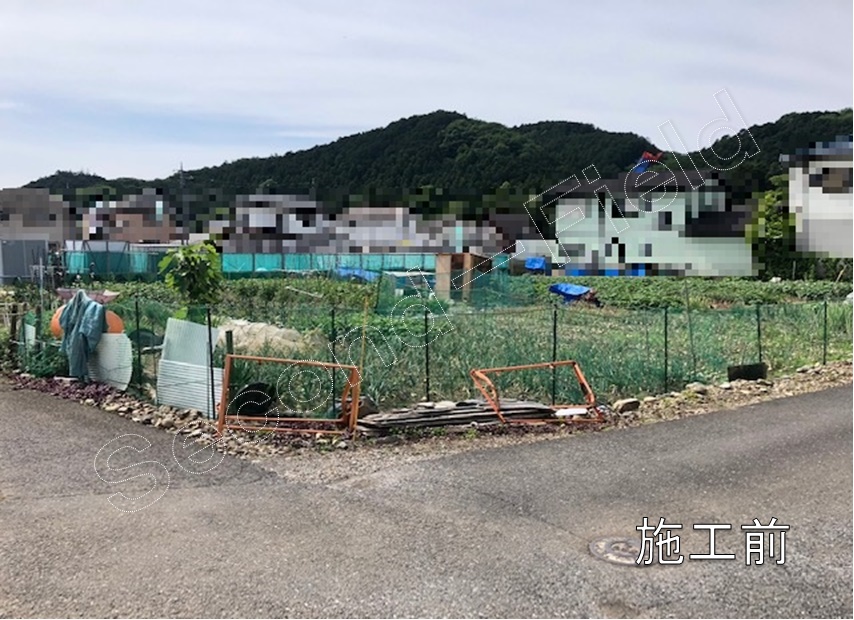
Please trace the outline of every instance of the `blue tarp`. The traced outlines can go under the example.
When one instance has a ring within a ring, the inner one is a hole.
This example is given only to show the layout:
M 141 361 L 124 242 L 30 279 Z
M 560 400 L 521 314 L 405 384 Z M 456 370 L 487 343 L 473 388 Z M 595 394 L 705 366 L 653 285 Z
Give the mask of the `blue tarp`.
M 647 160 L 642 160 L 634 166 L 631 172 L 639 174 L 644 172 L 648 169 L 649 165 L 654 162 Z
M 380 273 L 373 272 L 358 268 L 340 267 L 335 269 L 336 276 L 359 279 L 368 283 L 376 281 L 376 279 L 380 277 Z
M 571 303 L 579 299 L 591 290 L 589 287 L 567 283 L 557 283 L 559 284 L 554 284 L 549 287 L 549 292 L 559 295 L 563 298 L 566 303 Z
M 525 268 L 529 270 L 546 272 L 546 259 L 543 257 L 530 257 L 526 259 L 525 264 Z

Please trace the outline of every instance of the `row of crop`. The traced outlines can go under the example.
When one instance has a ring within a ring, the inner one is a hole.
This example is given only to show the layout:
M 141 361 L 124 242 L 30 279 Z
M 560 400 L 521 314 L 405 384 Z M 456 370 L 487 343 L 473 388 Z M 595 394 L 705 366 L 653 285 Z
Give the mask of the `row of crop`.
M 596 289 L 600 300 L 610 306 L 630 308 L 649 308 L 682 307 L 689 303 L 692 308 L 706 308 L 724 305 L 780 304 L 798 301 L 841 300 L 852 291 L 852 282 L 810 281 L 793 281 L 771 282 L 738 278 L 685 278 L 663 277 L 555 277 L 521 276 L 510 280 L 510 288 L 518 299 L 525 299 L 530 303 L 548 303 L 554 301 L 555 296 L 547 291 L 551 285 L 560 282 L 571 282 Z
M 607 306 L 640 309 L 646 308 L 685 307 L 687 301 L 693 309 L 734 305 L 777 304 L 799 301 L 841 300 L 852 291 L 852 282 L 810 281 L 768 282 L 742 278 L 604 277 L 556 277 L 522 276 L 503 279 L 500 291 L 487 287 L 489 274 L 477 278 L 481 285 L 473 295 L 473 303 L 477 304 L 481 297 L 496 297 L 498 305 L 538 305 L 555 303 L 559 299 L 547 291 L 553 283 L 569 281 L 596 289 L 599 297 Z M 303 278 L 252 278 L 224 281 L 221 305 L 233 316 L 269 314 L 268 308 L 311 305 L 356 309 L 381 307 L 387 313 L 398 301 L 390 290 L 373 284 L 363 284 L 316 276 Z M 133 297 L 170 304 L 179 302 L 178 296 L 162 282 L 140 283 L 100 282 L 97 286 L 120 292 L 124 298 Z M 16 294 L 33 305 L 45 297 L 33 286 L 22 286 Z M 378 294 L 383 296 L 382 304 L 378 304 Z M 275 320 L 274 316 L 263 320 Z

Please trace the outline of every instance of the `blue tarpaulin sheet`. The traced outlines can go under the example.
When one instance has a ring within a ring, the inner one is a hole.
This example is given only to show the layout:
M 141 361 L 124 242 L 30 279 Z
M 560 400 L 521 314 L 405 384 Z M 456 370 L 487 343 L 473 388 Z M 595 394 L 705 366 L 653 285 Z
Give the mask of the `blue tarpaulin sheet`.
M 525 264 L 525 268 L 529 270 L 540 271 L 546 271 L 546 259 L 543 257 L 530 257 L 526 259 Z
M 563 298 L 566 303 L 570 303 L 579 299 L 591 290 L 589 287 L 567 283 L 557 283 L 559 284 L 554 284 L 549 287 L 549 292 L 559 295 Z
M 341 277 L 354 278 L 362 280 L 366 282 L 373 282 L 380 277 L 380 274 L 358 268 L 339 267 L 334 270 L 336 274 Z

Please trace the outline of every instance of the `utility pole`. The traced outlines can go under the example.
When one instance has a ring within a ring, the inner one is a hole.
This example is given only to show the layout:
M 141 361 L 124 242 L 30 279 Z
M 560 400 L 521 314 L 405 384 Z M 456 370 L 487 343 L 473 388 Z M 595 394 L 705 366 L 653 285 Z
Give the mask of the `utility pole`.
M 185 229 L 189 235 L 187 228 L 187 217 L 186 208 L 183 164 L 181 161 L 179 171 L 180 201 L 181 223 L 182 227 L 181 244 L 186 246 L 187 237 L 184 233 Z
M 185 178 L 183 166 L 183 162 L 181 162 L 179 169 L 177 172 L 179 176 L 179 187 L 180 189 L 178 214 L 179 214 L 181 222 L 181 228 L 187 232 L 181 235 L 181 245 L 188 245 L 190 230 L 188 219 L 188 210 L 186 205 L 185 184 Z M 188 178 L 192 179 L 192 175 Z

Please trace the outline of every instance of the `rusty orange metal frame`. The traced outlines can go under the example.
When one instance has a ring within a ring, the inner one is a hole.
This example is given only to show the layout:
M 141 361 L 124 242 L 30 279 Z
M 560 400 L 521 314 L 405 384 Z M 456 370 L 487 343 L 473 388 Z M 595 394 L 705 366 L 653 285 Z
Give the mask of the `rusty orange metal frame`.
M 583 408 L 594 417 L 586 418 L 574 418 L 572 422 L 603 422 L 604 418 L 596 406 L 596 398 L 577 362 L 573 361 L 556 361 L 515 366 L 471 370 L 470 375 L 476 387 L 491 406 L 502 423 L 531 423 L 536 424 L 562 422 L 563 418 L 543 418 L 507 420 L 501 412 L 499 393 L 497 388 L 488 375 L 531 369 L 554 369 L 564 366 L 572 366 L 585 398 L 585 404 L 553 405 L 549 406 L 555 411 L 568 408 Z
M 221 437 L 225 429 L 252 431 L 263 430 L 285 433 L 317 433 L 342 434 L 348 431 L 352 434 L 355 429 L 358 416 L 360 393 L 360 375 L 356 366 L 322 362 L 273 358 L 245 355 L 226 354 L 225 358 L 221 397 L 218 414 L 217 433 Z M 350 372 L 341 397 L 341 414 L 339 418 L 281 417 L 254 417 L 228 414 L 230 390 L 230 376 L 234 360 L 244 360 L 262 363 L 267 362 L 319 367 Z M 251 424 L 247 426 L 244 422 L 264 422 L 264 425 Z M 272 421 L 274 426 L 267 426 Z

